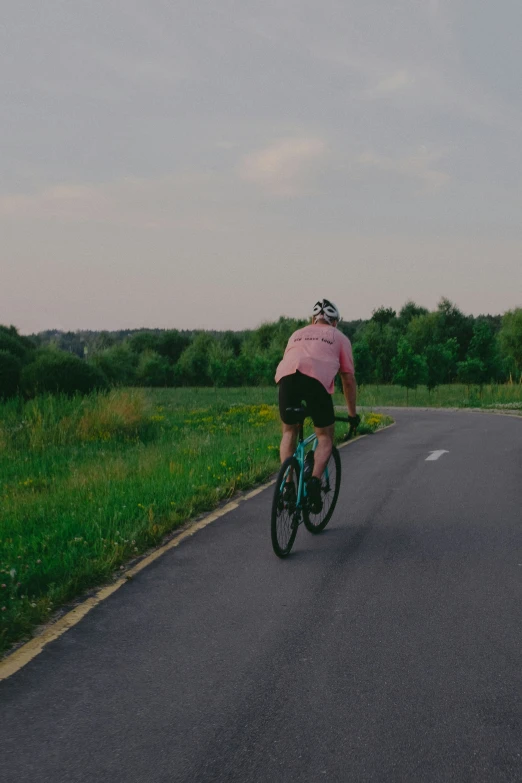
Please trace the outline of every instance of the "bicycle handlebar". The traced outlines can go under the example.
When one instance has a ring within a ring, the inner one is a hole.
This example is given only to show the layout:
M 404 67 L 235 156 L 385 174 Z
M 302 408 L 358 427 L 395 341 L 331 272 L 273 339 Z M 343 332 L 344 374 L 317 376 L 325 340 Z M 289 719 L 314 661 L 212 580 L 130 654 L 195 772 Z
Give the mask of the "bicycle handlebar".
M 359 425 L 361 421 L 361 416 L 357 415 L 353 417 L 350 416 L 346 417 L 335 416 L 335 421 L 349 423 L 352 429 L 356 429 Z
M 357 416 L 336 416 L 334 421 L 344 421 L 352 427 L 358 427 L 361 422 L 361 418 L 358 413 Z
M 348 433 L 344 436 L 344 440 L 348 440 L 355 436 L 358 427 L 361 421 L 361 416 L 357 415 L 353 417 L 350 416 L 346 417 L 335 416 L 336 423 L 338 421 L 347 423 L 350 425 Z

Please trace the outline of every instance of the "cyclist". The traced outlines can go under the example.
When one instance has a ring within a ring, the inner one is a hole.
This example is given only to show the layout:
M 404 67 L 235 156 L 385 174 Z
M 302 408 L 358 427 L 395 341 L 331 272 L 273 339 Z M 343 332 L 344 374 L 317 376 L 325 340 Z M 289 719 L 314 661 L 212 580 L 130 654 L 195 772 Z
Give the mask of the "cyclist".
M 275 380 L 279 388 L 279 408 L 283 431 L 280 449 L 281 463 L 295 452 L 298 430 L 298 426 L 287 412 L 287 408 L 300 407 L 304 401 L 309 414 L 312 418 L 317 439 L 312 476 L 307 480 L 307 492 L 312 512 L 317 514 L 322 510 L 321 487 L 321 478 L 332 451 L 334 432 L 335 413 L 332 399 L 335 377 L 340 372 L 349 415 L 357 424 L 356 411 L 356 384 L 352 351 L 350 340 L 336 328 L 340 320 L 339 310 L 330 300 L 322 299 L 314 305 L 311 324 L 294 332 L 289 339 L 283 358 L 276 371 Z M 295 499 L 295 487 L 290 478 L 285 488 L 285 499 L 291 504 Z

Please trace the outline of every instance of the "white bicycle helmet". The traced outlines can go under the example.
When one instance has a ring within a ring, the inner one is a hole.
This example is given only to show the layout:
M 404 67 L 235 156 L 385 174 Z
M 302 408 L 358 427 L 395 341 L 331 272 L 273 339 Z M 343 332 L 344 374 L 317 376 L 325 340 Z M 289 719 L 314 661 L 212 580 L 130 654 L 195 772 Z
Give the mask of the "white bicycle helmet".
M 339 312 L 336 306 L 330 301 L 326 299 L 317 301 L 313 308 L 313 323 L 315 323 L 319 320 L 324 319 L 330 326 L 334 320 L 338 322 L 341 320 Z

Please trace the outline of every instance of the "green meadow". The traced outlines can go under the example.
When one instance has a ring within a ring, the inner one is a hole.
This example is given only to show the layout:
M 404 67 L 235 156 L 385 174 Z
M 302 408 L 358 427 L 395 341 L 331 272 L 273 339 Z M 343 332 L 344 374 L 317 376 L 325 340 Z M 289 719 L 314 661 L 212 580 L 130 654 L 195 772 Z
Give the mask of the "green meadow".
M 394 406 L 443 407 L 467 408 L 472 407 L 512 410 L 522 410 L 522 383 L 507 383 L 505 384 L 485 384 L 481 386 L 468 386 L 461 384 L 451 384 L 438 386 L 430 392 L 425 386 L 419 386 L 415 389 L 410 389 L 407 394 L 403 387 L 395 385 L 367 385 L 359 387 L 358 398 L 358 404 L 365 407 Z M 336 395 L 336 402 L 342 405 L 342 395 Z
M 16 398 L 0 405 L 0 650 L 29 635 L 35 626 L 48 620 L 55 610 L 88 589 L 107 581 L 123 564 L 159 543 L 167 533 L 239 492 L 267 479 L 277 469 L 280 428 L 275 389 L 271 388 L 118 390 L 74 398 L 45 396 L 26 402 Z M 360 432 L 372 432 L 388 420 L 367 413 Z M 346 425 L 338 425 L 339 437 L 346 433 Z

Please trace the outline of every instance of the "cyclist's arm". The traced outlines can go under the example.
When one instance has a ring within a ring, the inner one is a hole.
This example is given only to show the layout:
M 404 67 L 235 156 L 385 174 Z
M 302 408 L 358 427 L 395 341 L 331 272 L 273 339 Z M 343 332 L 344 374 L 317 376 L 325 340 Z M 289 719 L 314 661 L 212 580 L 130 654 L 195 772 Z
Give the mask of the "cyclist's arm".
M 342 381 L 343 390 L 347 405 L 349 416 L 356 417 L 356 403 L 357 389 L 355 375 L 349 372 L 342 372 L 340 373 Z

